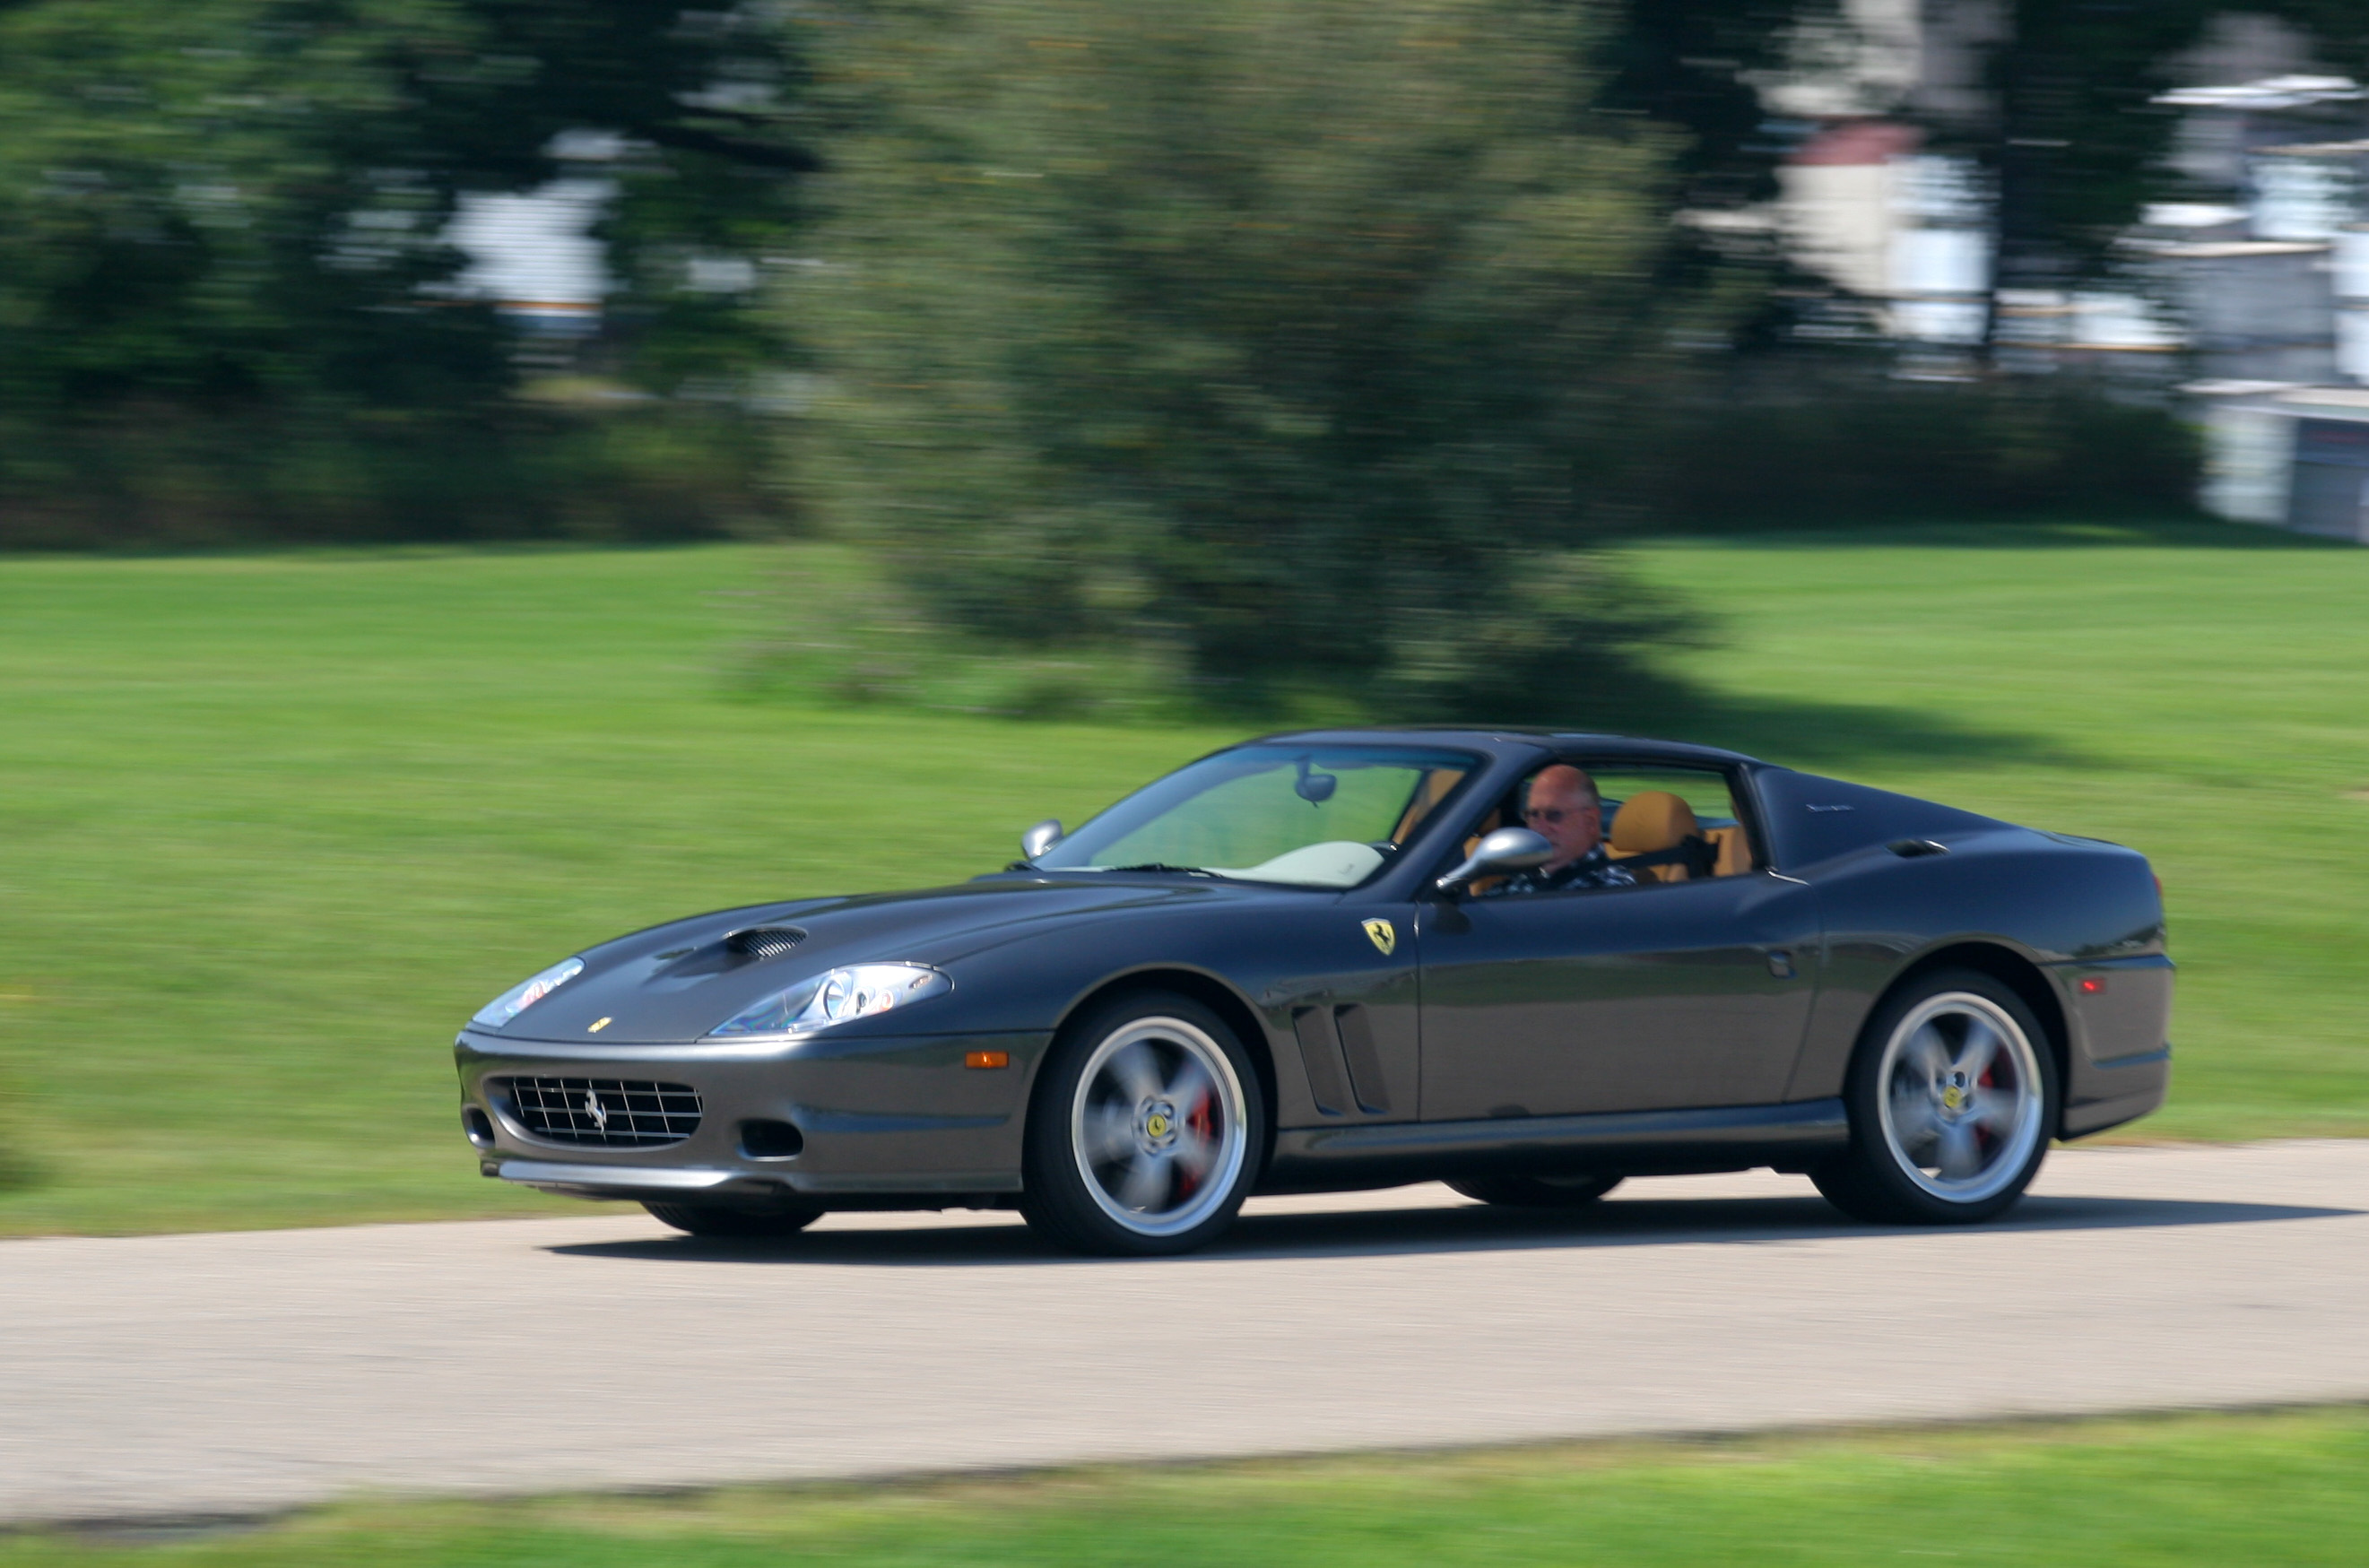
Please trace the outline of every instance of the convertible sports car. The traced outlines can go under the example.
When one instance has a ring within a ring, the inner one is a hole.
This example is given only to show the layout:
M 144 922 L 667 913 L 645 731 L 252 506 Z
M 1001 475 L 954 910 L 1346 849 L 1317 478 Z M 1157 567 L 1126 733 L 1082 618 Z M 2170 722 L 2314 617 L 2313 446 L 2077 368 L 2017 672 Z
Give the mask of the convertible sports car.
M 2171 977 L 2158 885 L 2140 853 L 1696 747 L 1549 730 L 1336 729 L 1274 736 L 1213 753 L 1123 799 L 1072 832 L 1040 823 L 1005 870 L 930 891 L 790 900 L 679 920 L 586 950 L 487 1003 L 457 1038 L 464 1125 L 486 1175 L 578 1196 L 635 1199 L 694 1234 L 787 1234 L 831 1209 L 1014 1207 L 1059 1244 L 1104 1253 L 1177 1253 L 1210 1241 L 1251 1194 L 1375 1187 L 1440 1178 L 1493 1205 L 1576 1207 L 1630 1176 L 1769 1166 L 1805 1173 L 1844 1211 L 1885 1222 L 1979 1221 L 2018 1199 L 2050 1145 L 2144 1116 L 2166 1096 Z

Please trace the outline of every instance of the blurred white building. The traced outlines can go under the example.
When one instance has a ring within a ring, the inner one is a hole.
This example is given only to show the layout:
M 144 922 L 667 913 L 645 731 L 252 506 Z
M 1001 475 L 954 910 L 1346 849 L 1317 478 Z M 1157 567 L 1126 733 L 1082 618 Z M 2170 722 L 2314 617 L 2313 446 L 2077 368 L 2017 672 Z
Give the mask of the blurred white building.
M 529 193 L 464 196 L 446 237 L 473 259 L 455 282 L 464 293 L 492 301 L 529 336 L 569 339 L 590 336 L 598 330 L 602 302 L 611 286 L 603 249 L 592 231 L 615 190 L 613 181 L 594 177 L 565 177 Z
M 1969 161 L 1935 155 L 1909 121 L 1979 123 L 1987 108 L 1982 50 L 2007 23 L 1999 0 L 1843 0 L 1848 26 L 1829 39 L 1807 40 L 1792 74 L 1762 87 L 1770 109 L 1814 127 L 1780 167 L 1780 199 L 1760 223 L 1780 232 L 1792 258 L 1864 303 L 1882 335 L 1910 349 L 1905 365 L 1944 365 L 1989 334 L 2010 364 L 2035 372 L 2081 366 L 2142 384 L 2176 379 L 2197 410 L 2209 444 L 2204 504 L 2224 517 L 2369 540 L 2369 90 L 2314 65 L 2308 38 L 2282 23 L 2232 10 L 2174 68 L 2179 86 L 2157 100 L 2184 112 L 2172 159 L 2175 171 L 2210 199 L 2152 207 L 2124 241 L 2132 287 L 1996 291 L 1988 195 Z

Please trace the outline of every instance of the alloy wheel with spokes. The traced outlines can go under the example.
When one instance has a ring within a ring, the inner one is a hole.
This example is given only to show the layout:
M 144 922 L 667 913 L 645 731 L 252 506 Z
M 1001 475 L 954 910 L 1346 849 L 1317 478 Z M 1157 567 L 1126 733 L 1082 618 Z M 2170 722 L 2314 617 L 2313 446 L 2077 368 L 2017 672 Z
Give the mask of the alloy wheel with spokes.
M 1988 1218 L 2014 1203 L 2039 1170 L 2056 1118 L 2057 1089 L 2054 1059 L 2029 1008 L 2008 988 L 1987 975 L 1955 970 L 1928 976 L 1880 1007 L 1863 1036 L 1845 1094 L 1853 1129 L 1850 1156 L 1812 1174 L 1825 1194 L 1845 1210 L 1871 1219 L 1961 1223 Z
M 1047 1069 L 1032 1105 L 1024 1212 L 1064 1245 L 1093 1252 L 1143 1253 L 1182 1251 L 1199 1244 L 1230 1222 L 1247 1191 L 1263 1124 L 1257 1081 L 1230 1031 L 1207 1010 L 1185 998 L 1145 993 L 1104 1009 L 1064 1036 Z
M 1889 1151 L 1907 1178 L 1934 1196 L 1958 1203 L 1980 1202 L 1995 1195 L 2015 1177 L 2041 1134 L 2042 1094 L 2035 1050 L 2022 1029 L 1997 1003 L 1972 992 L 1953 991 L 1928 997 L 1894 1028 L 1880 1070 L 1882 1126 Z

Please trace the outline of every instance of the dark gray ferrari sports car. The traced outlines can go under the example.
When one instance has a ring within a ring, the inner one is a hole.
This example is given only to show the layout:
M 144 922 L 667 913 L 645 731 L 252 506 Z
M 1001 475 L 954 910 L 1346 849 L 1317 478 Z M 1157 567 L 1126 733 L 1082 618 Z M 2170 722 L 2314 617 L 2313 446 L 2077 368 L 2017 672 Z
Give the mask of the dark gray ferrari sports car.
M 638 1200 L 669 1224 L 702 1235 L 786 1235 L 831 1209 L 1014 1207 L 1062 1246 L 1113 1254 L 1184 1252 L 1223 1230 L 1247 1196 L 1443 1181 L 1491 1205 L 1578 1207 L 1630 1176 L 1768 1167 L 1802 1173 L 1849 1214 L 1883 1222 L 1968 1222 L 1998 1214 L 2024 1192 L 2050 1145 L 2144 1116 L 2166 1096 L 2171 977 L 2158 885 L 2140 853 L 1698 747 L 1541 729 L 1336 729 L 1275 736 L 1215 752 L 1124 798 L 1070 833 L 1047 821 L 1024 838 L 1024 860 L 952 887 L 763 904 L 672 921 L 585 950 L 488 1002 L 457 1038 L 464 1127 L 486 1174 L 560 1194 Z

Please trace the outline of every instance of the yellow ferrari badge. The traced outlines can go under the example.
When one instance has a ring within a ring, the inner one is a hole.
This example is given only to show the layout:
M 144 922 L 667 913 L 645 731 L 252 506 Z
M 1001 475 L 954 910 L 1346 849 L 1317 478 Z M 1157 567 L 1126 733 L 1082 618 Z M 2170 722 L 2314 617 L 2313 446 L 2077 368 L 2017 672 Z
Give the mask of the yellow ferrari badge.
M 610 1017 L 604 1016 L 589 1025 L 588 1032 L 597 1033 L 607 1026 L 613 1020 Z
M 1392 924 L 1388 919 L 1375 918 L 1363 921 L 1363 929 L 1379 951 L 1386 956 L 1393 954 L 1396 944 L 1396 933 Z

